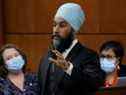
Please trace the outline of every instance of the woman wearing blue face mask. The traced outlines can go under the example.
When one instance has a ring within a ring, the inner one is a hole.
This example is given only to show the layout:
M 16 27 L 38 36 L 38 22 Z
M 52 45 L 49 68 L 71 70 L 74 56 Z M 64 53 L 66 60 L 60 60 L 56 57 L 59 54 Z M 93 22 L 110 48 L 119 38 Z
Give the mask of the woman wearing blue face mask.
M 117 84 L 116 83 L 118 82 L 117 78 L 118 80 L 118 76 L 125 75 L 126 75 L 126 67 L 124 66 L 121 64 L 123 56 L 124 56 L 124 50 L 122 46 L 119 42 L 113 41 L 109 41 L 105 43 L 101 46 L 100 51 L 100 59 L 101 69 L 106 72 L 106 78 L 105 87 L 113 86 Z M 125 67 L 125 72 L 122 68 L 123 66 L 123 68 Z
M 25 54 L 21 51 L 16 46 L 11 44 L 6 44 L 8 45 L 3 46 L 0 51 L 0 95 L 39 95 L 39 89 L 37 77 L 35 74 L 30 74 L 26 73 L 26 66 L 27 62 Z

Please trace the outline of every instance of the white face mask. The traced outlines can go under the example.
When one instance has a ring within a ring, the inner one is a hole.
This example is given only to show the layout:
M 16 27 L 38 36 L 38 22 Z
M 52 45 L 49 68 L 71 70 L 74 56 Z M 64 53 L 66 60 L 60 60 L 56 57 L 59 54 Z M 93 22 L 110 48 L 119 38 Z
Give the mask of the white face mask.
M 100 63 L 101 69 L 107 73 L 107 74 L 113 72 L 116 68 L 116 59 L 111 60 L 106 58 L 100 58 Z

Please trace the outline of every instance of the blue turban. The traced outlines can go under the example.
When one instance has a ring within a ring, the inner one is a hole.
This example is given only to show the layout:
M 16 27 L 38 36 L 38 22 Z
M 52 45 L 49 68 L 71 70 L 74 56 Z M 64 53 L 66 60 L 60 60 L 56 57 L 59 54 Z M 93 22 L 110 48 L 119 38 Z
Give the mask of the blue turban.
M 78 32 L 81 26 L 85 20 L 85 15 L 83 11 L 80 6 L 81 5 L 79 5 L 75 3 L 66 3 L 62 5 L 61 6 L 57 11 L 56 16 L 55 14 L 55 18 L 59 17 L 63 18 L 66 22 L 68 22 L 75 31 L 76 32 Z

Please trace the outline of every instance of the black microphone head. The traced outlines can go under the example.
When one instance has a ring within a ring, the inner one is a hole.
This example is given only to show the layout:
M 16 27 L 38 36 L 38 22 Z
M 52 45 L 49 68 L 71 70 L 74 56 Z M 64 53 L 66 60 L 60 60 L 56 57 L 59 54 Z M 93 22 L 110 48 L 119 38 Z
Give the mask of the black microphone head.
M 49 46 L 49 53 L 50 57 L 57 59 L 55 58 L 57 58 L 55 53 L 54 53 L 51 51 L 56 49 L 55 48 L 53 44 L 51 43 Z

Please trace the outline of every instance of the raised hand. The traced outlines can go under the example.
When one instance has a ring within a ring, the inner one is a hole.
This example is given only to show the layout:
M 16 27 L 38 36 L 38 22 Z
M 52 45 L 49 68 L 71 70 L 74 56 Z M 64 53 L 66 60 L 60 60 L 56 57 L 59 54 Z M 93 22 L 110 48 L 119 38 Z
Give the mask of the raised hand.
M 52 54 L 53 52 L 55 54 L 57 58 L 55 59 L 50 57 L 49 60 L 49 61 L 59 67 L 64 70 L 67 70 L 69 66 L 69 62 L 65 60 L 65 59 L 62 54 L 58 51 L 56 50 L 52 50 Z

